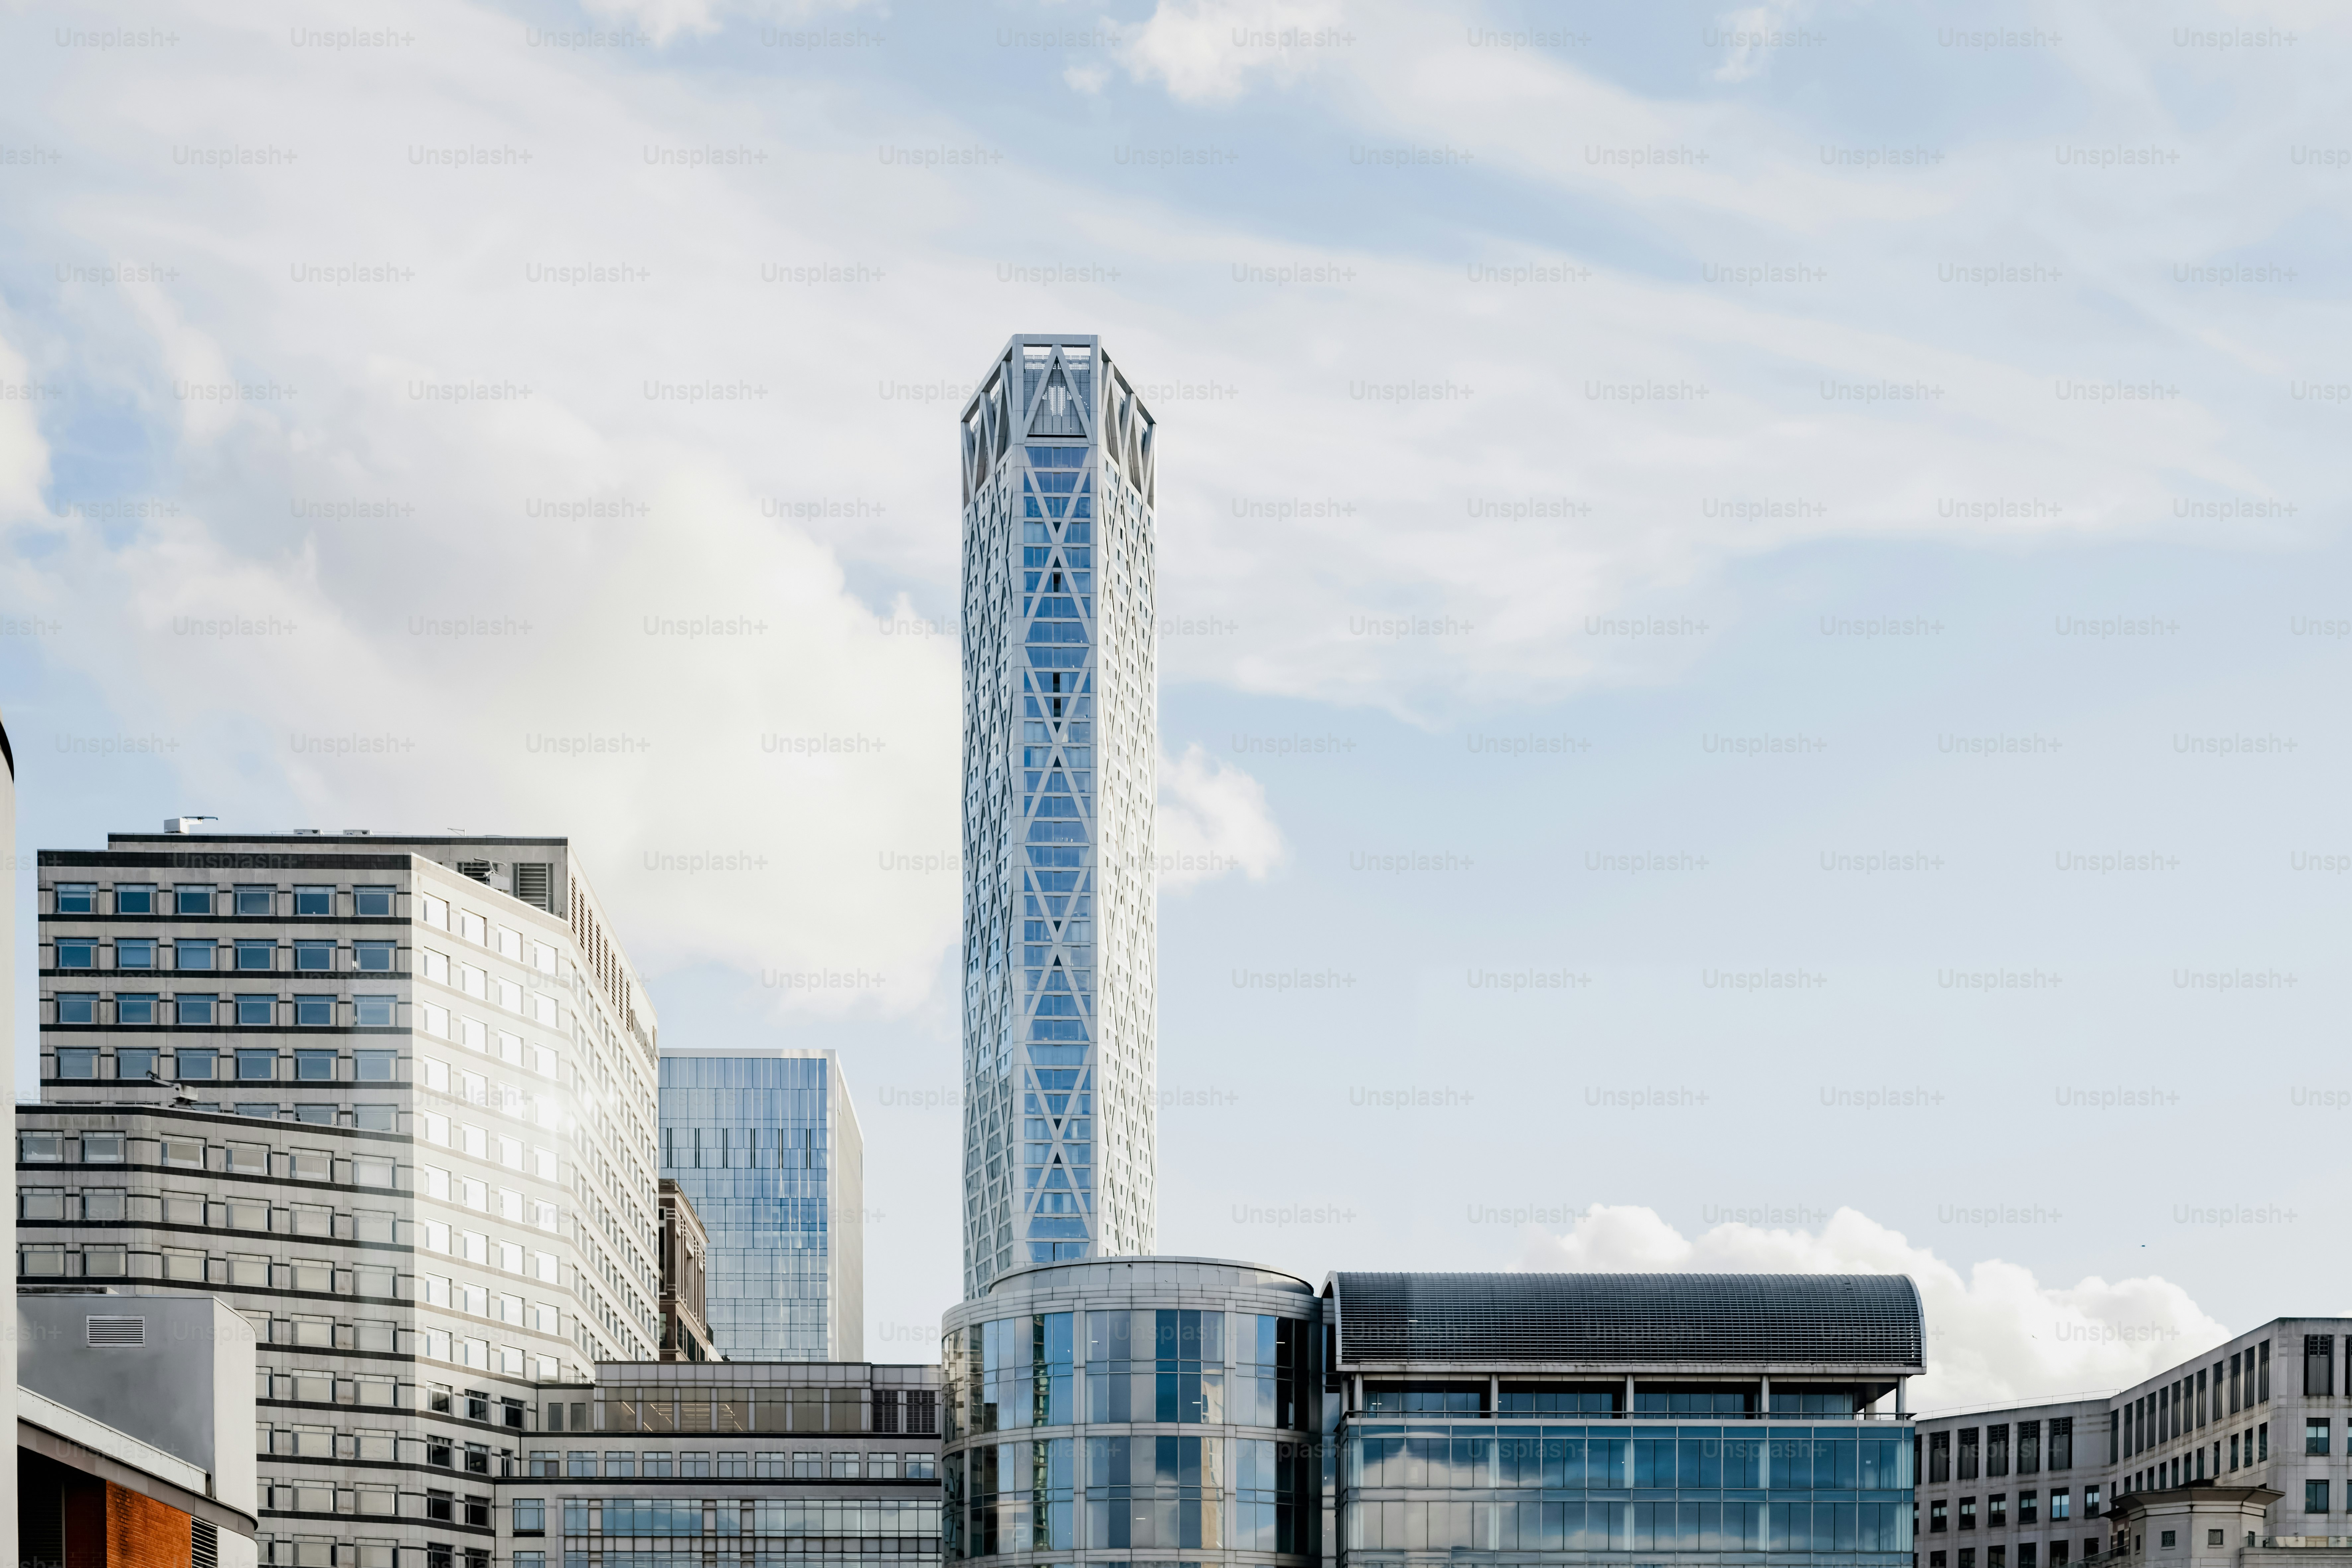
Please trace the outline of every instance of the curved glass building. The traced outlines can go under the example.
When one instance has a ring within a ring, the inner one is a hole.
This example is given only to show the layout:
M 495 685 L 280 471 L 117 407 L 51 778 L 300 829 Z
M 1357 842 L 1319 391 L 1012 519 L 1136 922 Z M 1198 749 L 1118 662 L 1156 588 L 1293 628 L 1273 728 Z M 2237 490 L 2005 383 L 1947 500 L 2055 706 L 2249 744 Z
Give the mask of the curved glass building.
M 1319 1552 L 1318 1381 L 1314 1365 L 1322 1304 L 1307 1280 L 1245 1263 L 1150 1257 L 1032 1266 L 1000 1276 L 982 1296 L 947 1313 L 942 1351 L 944 1430 L 942 1525 L 948 1559 L 997 1558 L 1011 1563 L 1128 1563 L 1133 1559 L 1305 1567 Z
M 977 1297 L 998 1274 L 1029 1263 L 1150 1251 L 1155 1237 L 1156 682 L 1153 650 L 1155 447 L 1153 420 L 1135 390 L 1091 335 L 1015 334 L 961 416 L 962 503 L 964 1293 Z

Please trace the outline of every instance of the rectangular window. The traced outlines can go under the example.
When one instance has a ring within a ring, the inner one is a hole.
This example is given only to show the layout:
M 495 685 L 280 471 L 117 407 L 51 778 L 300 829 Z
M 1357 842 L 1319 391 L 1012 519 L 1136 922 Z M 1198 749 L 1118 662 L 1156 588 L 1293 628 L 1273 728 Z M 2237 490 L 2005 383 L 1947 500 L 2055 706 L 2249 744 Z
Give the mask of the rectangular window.
M 2017 1426 L 2017 1474 L 2023 1475 L 2040 1473 L 2041 1423 L 2037 1421 L 2021 1421 Z
M 2242 1352 L 2231 1352 L 2229 1363 L 2229 1411 L 2233 1414 L 2241 1410 L 2240 1375 Z
M 240 940 L 235 943 L 235 966 L 239 972 L 272 972 L 275 965 L 276 945 L 273 942 Z
M 2021 1489 L 2018 1495 L 2018 1522 L 2021 1529 L 2039 1523 L 2039 1498 L 2038 1489 Z
M 1930 1483 L 1941 1483 L 1948 1481 L 1950 1462 L 1950 1432 L 1937 1431 L 1928 1435 L 1927 1479 Z
M 362 973 L 394 973 L 396 944 L 390 942 L 368 941 L 353 942 L 355 967 Z
M 118 914 L 131 914 L 150 915 L 156 913 L 155 889 L 152 885 L 118 884 L 114 889 L 115 908 Z
M 293 943 L 296 971 L 301 973 L 332 973 L 334 966 L 335 943 L 330 941 L 299 941 Z
M 2072 1468 L 2072 1417 L 2053 1418 L 2049 1424 L 2047 1467 L 2052 1472 Z
M 331 1027 L 334 1025 L 335 998 L 331 995 L 298 995 L 295 999 L 295 1023 L 299 1027 Z
M 60 1048 L 56 1054 L 58 1079 L 68 1080 L 95 1079 L 98 1075 L 98 1052 L 94 1049 Z
M 96 886 L 92 884 L 59 884 L 55 888 L 56 902 L 55 912 L 59 915 L 75 914 L 96 914 Z
M 361 886 L 353 889 L 356 915 L 366 917 L 391 917 L 394 913 L 394 897 L 395 889 L 386 886 Z
M 2268 1422 L 2258 1424 L 2255 1436 L 2256 1448 L 2255 1463 L 2266 1462 L 2269 1457 L 2268 1448 Z
M 1947 1501 L 1939 1498 L 1931 1501 L 1929 1510 L 1929 1530 L 1931 1533 L 1946 1532 L 1948 1527 Z
M 144 1082 L 155 1076 L 160 1053 L 152 1048 L 125 1048 L 117 1050 L 117 1080 Z M 146 1003 L 149 1015 L 147 1021 L 152 1023 L 153 997 L 131 999 Z
M 1998 1478 L 2010 1474 L 2009 1457 L 2009 1426 L 2005 1424 L 1989 1426 L 1986 1429 L 1986 1477 Z
M 238 884 L 234 890 L 235 913 L 241 917 L 269 917 L 275 913 L 273 887 Z
M 115 967 L 119 970 L 150 970 L 154 967 L 155 942 L 152 939 L 118 939 L 115 945 L 116 960 Z
M 2334 1394 L 2333 1360 L 2334 1334 L 2305 1335 L 2304 1361 L 2304 1393 L 2306 1397 L 2326 1396 Z
M 235 1053 L 237 1081 L 243 1082 L 275 1081 L 278 1056 L 273 1049 L 240 1049 Z
M 2305 1455 L 2325 1456 L 2330 1452 L 2331 1418 L 2313 1417 L 2305 1419 Z
M 175 1076 L 182 1081 L 214 1081 L 216 1076 L 216 1053 L 211 1050 L 182 1049 L 175 1053 Z M 186 1023 L 188 1004 L 184 998 L 180 1005 L 181 1020 Z
M 116 998 L 117 1024 L 122 1026 L 152 1026 L 158 1022 L 156 995 L 152 994 L 118 994 Z M 144 1076 L 124 1074 L 118 1076 Z
M 1977 1552 L 1975 1549 L 1960 1549 L 1957 1552 L 1958 1568 L 1975 1568 Z
M 1976 1428 L 1965 1428 L 1958 1431 L 1958 1466 L 1957 1479 L 1964 1481 L 1979 1478 L 1979 1431 Z
M 331 1082 L 335 1080 L 338 1054 L 330 1050 L 301 1050 L 295 1053 L 297 1082 Z
M 2305 1483 L 2305 1513 L 2309 1514 L 2326 1514 L 2329 1510 L 2328 1481 L 2325 1479 L 2307 1479 Z
M 55 968 L 61 970 L 85 970 L 96 968 L 98 942 L 93 938 L 68 939 L 59 938 L 55 943 Z
M 2071 1496 L 2068 1489 L 2053 1489 L 2050 1497 L 2050 1520 L 2054 1524 L 2065 1521 L 2071 1518 Z
M 2228 1438 L 2228 1460 L 2229 1469 L 2233 1472 L 2240 1468 L 2240 1435 L 2232 1432 Z
M 2267 1403 L 2270 1398 L 2270 1342 L 2264 1341 L 2258 1346 L 2256 1377 L 2257 1386 L 2254 1395 L 2254 1403 Z
M 1971 1496 L 1964 1496 L 1958 1500 L 1958 1528 L 1962 1531 L 1973 1530 L 1977 1524 L 1977 1499 Z
M 544 1498 L 519 1498 L 512 1500 L 512 1532 L 518 1535 L 540 1535 L 546 1531 L 546 1506 Z
M 298 886 L 294 890 L 294 913 L 299 918 L 331 918 L 333 911 L 333 888 L 324 886 Z
M 394 997 L 387 995 L 367 995 L 354 998 L 356 1026 L 363 1027 L 394 1027 Z
M 2038 1542 L 2024 1542 L 2018 1545 L 2018 1568 L 2037 1568 Z
M 2097 1518 L 2102 1513 L 2102 1489 L 2098 1484 L 2084 1487 L 2084 1518 Z
M 175 943 L 175 968 L 182 972 L 209 972 L 215 969 L 215 943 L 207 940 L 180 939 Z
M 2007 1493 L 1990 1495 L 1987 1500 L 1987 1527 L 1990 1529 L 2005 1528 L 2007 1524 Z
M 181 916 L 210 916 L 214 910 L 215 889 L 208 885 L 181 885 L 174 888 L 174 912 Z
M 98 997 L 96 994 L 58 994 L 55 998 L 57 1005 L 57 1023 L 60 1025 L 95 1025 L 98 1021 Z

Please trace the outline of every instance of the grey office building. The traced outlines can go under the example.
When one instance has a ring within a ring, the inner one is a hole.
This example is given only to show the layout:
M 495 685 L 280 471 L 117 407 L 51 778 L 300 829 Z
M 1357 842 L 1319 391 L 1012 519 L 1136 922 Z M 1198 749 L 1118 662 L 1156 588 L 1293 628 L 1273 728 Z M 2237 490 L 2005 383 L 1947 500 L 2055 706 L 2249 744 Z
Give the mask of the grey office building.
M 2074 1568 L 2088 1558 L 2134 1558 L 2186 1568 L 2191 1555 L 2313 1563 L 2329 1550 L 2352 1562 L 2352 1318 L 2280 1318 L 2114 1394 L 1935 1414 L 1920 1417 L 1922 1568 Z
M 835 1051 L 746 1049 L 665 1053 L 659 1061 L 660 1177 L 677 1181 L 707 1232 L 705 1320 L 720 1355 L 731 1361 L 861 1361 L 863 1346 L 863 1145 L 857 1120 Z
M 1009 1268 L 1048 1260 L 1149 1252 L 1156 1232 L 1156 689 L 1154 647 L 1156 447 L 1153 419 L 1130 382 L 1091 335 L 1022 333 L 1007 342 L 961 415 L 963 750 L 963 1258 L 967 1297 Z

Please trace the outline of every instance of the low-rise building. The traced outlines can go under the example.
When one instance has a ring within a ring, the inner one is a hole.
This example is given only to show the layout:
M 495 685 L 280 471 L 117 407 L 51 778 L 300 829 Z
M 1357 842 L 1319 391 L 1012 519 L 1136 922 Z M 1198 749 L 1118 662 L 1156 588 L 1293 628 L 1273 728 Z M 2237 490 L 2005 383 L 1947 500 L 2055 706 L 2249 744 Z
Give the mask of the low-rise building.
M 709 1236 L 691 1203 L 674 1178 L 661 1177 L 658 1189 L 662 1331 L 659 1360 L 705 1362 L 721 1359 L 712 1342 L 706 1316 L 706 1291 Z
M 939 1377 L 935 1366 L 804 1363 L 667 1362 L 600 1363 L 594 1386 L 546 1387 L 524 1479 L 506 1487 L 504 1519 L 515 1568 L 545 1568 L 557 1552 L 563 1568 L 607 1568 L 659 1563 L 697 1568 L 817 1568 L 888 1563 L 912 1568 L 938 1561 L 940 1540 Z

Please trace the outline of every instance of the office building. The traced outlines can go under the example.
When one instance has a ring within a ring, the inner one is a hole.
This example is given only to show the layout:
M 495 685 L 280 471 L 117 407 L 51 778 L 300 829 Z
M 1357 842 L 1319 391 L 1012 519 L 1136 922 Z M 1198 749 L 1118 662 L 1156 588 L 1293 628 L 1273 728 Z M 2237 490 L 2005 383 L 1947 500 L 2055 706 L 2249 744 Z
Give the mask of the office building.
M 1246 1264 L 1188 1258 L 1136 1258 L 1038 1264 L 997 1276 L 982 1297 L 952 1308 L 945 1316 L 940 1374 L 947 1410 L 942 1496 L 947 1556 L 1030 1563 L 1171 1559 L 1191 1563 L 1307 1564 L 1316 1555 L 1319 1481 L 1312 1458 L 1318 1424 L 1315 1352 L 1322 1305 L 1306 1279 Z
M 211 1568 L 253 1568 L 257 1562 L 257 1462 L 253 1446 L 257 1360 L 250 1324 L 215 1298 L 76 1293 L 26 1294 L 16 1318 L 26 1384 L 18 1391 L 16 1515 L 26 1564 L 70 1564 L 72 1568 L 151 1568 L 192 1562 Z M 330 1568 L 333 1543 L 320 1538 L 297 1548 L 285 1561 Z
M 943 1497 L 949 1557 L 1101 1561 L 1166 1552 L 1186 1562 L 1416 1564 L 1456 1563 L 1818 1563 L 1850 1568 L 1911 1568 L 1911 1426 L 1901 1410 L 1905 1381 L 1923 1373 L 1924 1327 L 1916 1291 L 1904 1277 L 1332 1274 L 1319 1295 L 1298 1278 L 1239 1263 L 1137 1258 L 1016 1269 L 946 1315 L 941 1363 L 947 1410 Z
M 1129 381 L 1092 336 L 1017 333 L 989 369 L 961 419 L 962 500 L 964 1273 L 968 1298 L 1009 1268 L 1041 1261 L 1149 1252 L 1155 1237 L 1157 692 L 1154 657 L 1154 422 Z
M 2281 1318 L 2112 1394 L 1941 1414 L 1920 1417 L 1922 1568 L 2067 1568 L 2092 1554 L 2139 1553 L 2178 1564 L 2190 1552 L 2347 1548 L 2352 1496 L 2352 1318 Z M 2147 1531 L 2124 1522 L 2129 1515 L 2182 1517 L 2188 1501 L 2245 1513 L 2244 1524 L 2214 1522 L 2157 1524 L 2154 1543 L 2137 1541 Z M 2225 1542 L 2207 1542 L 2211 1530 L 2225 1530 Z
M 1916 1289 L 1905 1276 L 1349 1273 L 1330 1275 L 1322 1297 L 1334 1343 L 1326 1385 L 1336 1393 L 1328 1420 L 1336 1496 L 1329 1556 L 1341 1563 L 1432 1564 L 1447 1562 L 1832 1564 L 1858 1568 L 1912 1568 L 1912 1431 L 1904 1411 L 1906 1380 L 1924 1373 L 1924 1319 Z
M 596 1362 L 657 1354 L 656 1019 L 565 839 L 121 834 L 99 851 L 44 851 L 39 858 L 41 1104 L 18 1108 L 18 1283 L 217 1296 L 254 1325 L 264 1562 L 295 1562 L 324 1539 L 349 1546 L 353 1568 L 481 1568 L 497 1548 L 492 1490 L 530 1445 L 539 1384 L 583 1381 Z
M 548 1568 L 549 1563 L 640 1568 L 923 1568 L 940 1555 L 938 1373 L 934 1366 L 788 1363 L 602 1363 L 593 1388 L 549 1387 L 523 1479 L 505 1487 L 511 1568 Z
M 857 1120 L 835 1053 L 829 1050 L 744 1050 L 666 1053 L 659 1061 L 661 1177 L 677 1181 L 708 1235 L 705 1321 L 719 1354 L 736 1361 L 860 1361 L 863 1346 L 863 1145 Z
M 661 1360 L 713 1361 L 720 1359 L 707 1326 L 706 1287 L 709 1237 L 691 1205 L 675 1180 L 665 1176 L 659 1180 Z

